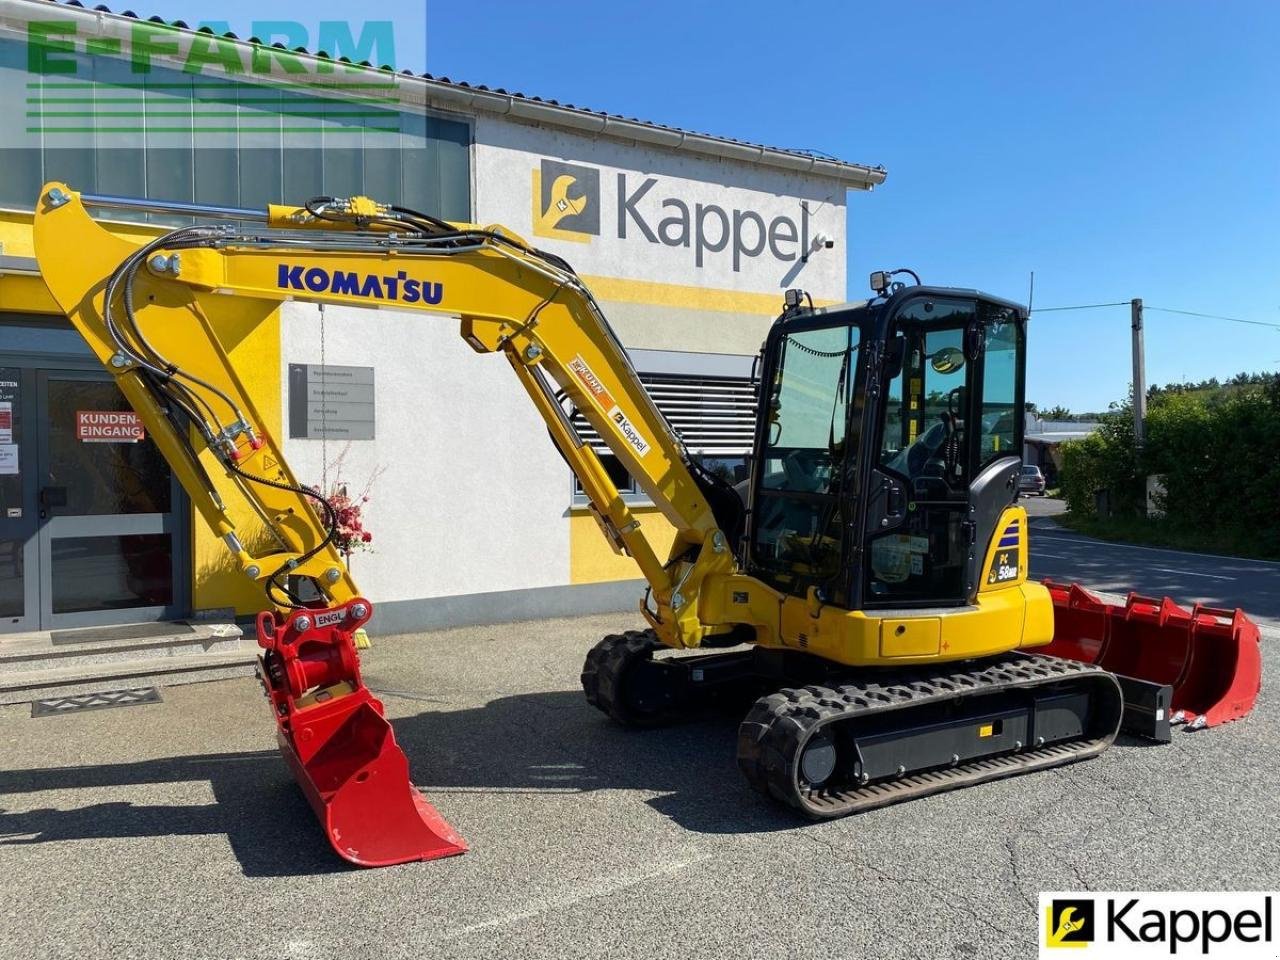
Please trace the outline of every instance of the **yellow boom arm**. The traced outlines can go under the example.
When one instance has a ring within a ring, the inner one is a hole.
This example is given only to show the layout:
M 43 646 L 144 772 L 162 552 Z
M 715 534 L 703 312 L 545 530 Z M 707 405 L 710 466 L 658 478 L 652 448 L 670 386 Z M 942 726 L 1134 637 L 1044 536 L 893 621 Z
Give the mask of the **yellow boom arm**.
M 652 589 L 653 608 L 644 610 L 665 644 L 695 647 L 709 629 L 698 618 L 698 591 L 707 575 L 735 572 L 735 559 L 685 458 L 681 443 L 654 405 L 586 287 L 567 266 L 500 228 L 434 222 L 435 232 L 404 231 L 385 208 L 365 199 L 329 203 L 324 209 L 272 207 L 258 227 L 209 226 L 172 231 L 147 244 L 90 217 L 87 205 L 121 205 L 52 183 L 44 188 L 34 219 L 35 244 L 41 272 L 53 296 L 111 373 L 165 455 L 204 520 L 225 541 L 245 575 L 269 586 L 285 575 L 310 577 L 331 605 L 348 602 L 359 594 L 310 497 L 300 489 L 285 460 L 280 442 L 262 420 L 243 372 L 228 359 L 229 349 L 287 300 L 388 307 L 461 318 L 461 336 L 479 353 L 502 352 L 533 401 L 615 547 L 632 555 Z M 576 407 L 676 529 L 671 555 L 660 559 L 596 455 L 577 435 L 557 398 L 557 390 Z M 210 477 L 225 474 L 254 510 L 274 542 L 264 551 L 239 530 Z

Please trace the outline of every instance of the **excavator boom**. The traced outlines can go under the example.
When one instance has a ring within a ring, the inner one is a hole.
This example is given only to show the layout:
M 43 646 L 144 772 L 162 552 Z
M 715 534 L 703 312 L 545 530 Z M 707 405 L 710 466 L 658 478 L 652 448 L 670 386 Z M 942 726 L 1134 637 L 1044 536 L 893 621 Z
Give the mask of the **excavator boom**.
M 614 547 L 634 558 L 651 588 L 645 614 L 665 644 L 696 647 L 707 631 L 697 617 L 696 590 L 708 573 L 732 571 L 735 562 L 683 447 L 647 394 L 588 290 L 562 261 L 534 250 L 503 228 L 446 223 L 358 198 L 256 212 L 81 195 L 62 184 L 49 184 L 42 192 L 33 225 L 37 255 L 52 295 L 118 383 L 205 521 L 226 544 L 242 574 L 264 586 L 270 607 L 257 619 L 263 681 L 275 712 L 281 749 L 341 857 L 371 866 L 450 855 L 466 849 L 458 836 L 410 785 L 406 761 L 377 700 L 361 682 L 353 636 L 372 614 L 334 543 L 332 510 L 319 493 L 302 485 L 289 469 L 281 443 L 258 409 L 250 385 L 251 372 L 231 360 L 229 342 L 268 319 L 283 300 L 379 306 L 461 318 L 460 335 L 478 352 L 504 355 L 581 484 Z M 670 556 L 660 558 L 592 448 L 578 437 L 561 401 L 581 412 L 677 531 Z M 139 228 L 114 229 L 90 216 L 89 207 L 192 214 L 220 222 L 139 236 Z M 311 582 L 322 601 L 303 602 L 295 586 L 301 579 Z M 257 524 L 244 529 L 245 506 Z

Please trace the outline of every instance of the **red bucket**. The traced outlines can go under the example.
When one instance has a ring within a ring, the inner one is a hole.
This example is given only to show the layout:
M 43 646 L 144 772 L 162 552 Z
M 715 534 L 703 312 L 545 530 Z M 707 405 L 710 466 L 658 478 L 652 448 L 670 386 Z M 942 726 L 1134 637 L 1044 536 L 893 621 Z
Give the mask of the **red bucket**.
M 1075 584 L 1065 585 L 1045 580 L 1054 602 L 1055 626 L 1053 641 L 1035 652 L 1096 664 L 1109 672 L 1172 687 L 1173 721 L 1187 721 L 1193 728 L 1213 726 L 1246 716 L 1255 705 L 1261 682 L 1260 633 L 1241 610 L 1230 611 L 1197 605 L 1189 611 L 1168 598 L 1158 599 L 1130 594 L 1123 607 L 1109 604 Z
M 362 683 L 352 634 L 369 619 L 371 608 L 366 600 L 354 600 L 339 608 L 296 611 L 283 618 L 267 611 L 258 616 L 259 644 L 267 651 L 263 658 L 263 681 L 275 709 L 279 747 L 338 855 L 355 864 L 372 867 L 446 857 L 466 852 L 466 843 L 410 782 L 407 758 L 399 747 L 381 704 Z

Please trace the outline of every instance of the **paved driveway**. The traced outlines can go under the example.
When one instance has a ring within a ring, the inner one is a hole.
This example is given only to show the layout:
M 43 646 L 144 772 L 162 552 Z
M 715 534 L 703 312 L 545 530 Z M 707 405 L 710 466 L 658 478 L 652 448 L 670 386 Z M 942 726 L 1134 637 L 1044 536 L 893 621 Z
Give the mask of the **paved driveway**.
M 1155 747 L 1125 740 L 1096 760 L 818 825 L 802 823 L 749 790 L 732 760 L 737 716 L 710 716 L 680 727 L 646 732 L 620 731 L 584 703 L 576 681 L 583 653 L 601 634 L 636 623 L 627 615 L 461 629 L 385 640 L 365 657 L 367 681 L 383 695 L 419 784 L 473 845 L 465 857 L 374 871 L 348 870 L 332 857 L 278 755 L 263 698 L 248 679 L 169 689 L 163 704 L 33 720 L 25 707 L 0 707 L 0 957 L 277 958 L 875 957 L 998 958 L 1034 955 L 1037 892 L 1056 889 L 1276 889 L 1280 884 L 1280 704 L 1267 696 L 1250 719 Z M 1150 576 L 1156 561 L 1131 551 L 1082 545 L 1065 535 L 1037 533 L 1037 543 L 1056 555 L 1036 560 L 1037 573 L 1064 571 L 1069 550 L 1090 556 L 1104 584 Z M 1280 631 L 1268 627 L 1266 670 L 1276 676 Z M 1204 581 L 1220 600 L 1228 588 Z

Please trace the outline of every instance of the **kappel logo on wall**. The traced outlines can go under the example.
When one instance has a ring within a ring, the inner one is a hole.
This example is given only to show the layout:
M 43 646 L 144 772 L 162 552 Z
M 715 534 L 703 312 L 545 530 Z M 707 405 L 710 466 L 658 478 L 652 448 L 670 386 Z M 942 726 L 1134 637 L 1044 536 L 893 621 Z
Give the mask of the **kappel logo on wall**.
M 539 167 L 534 169 L 532 183 L 533 205 L 533 232 L 539 236 L 585 243 L 600 234 L 600 171 L 594 168 L 547 159 L 543 159 Z
M 687 182 L 618 172 L 603 183 L 600 168 L 545 158 L 531 171 L 532 232 L 537 236 L 582 243 L 606 236 L 603 220 L 610 219 L 607 237 L 621 241 L 640 242 L 688 250 L 695 267 L 700 269 L 718 259 L 737 273 L 754 258 L 768 257 L 783 265 L 793 263 L 822 247 L 822 237 L 811 233 L 809 204 L 801 201 L 794 215 L 785 212 L 763 213 L 757 209 L 733 207 L 688 194 L 699 189 Z

